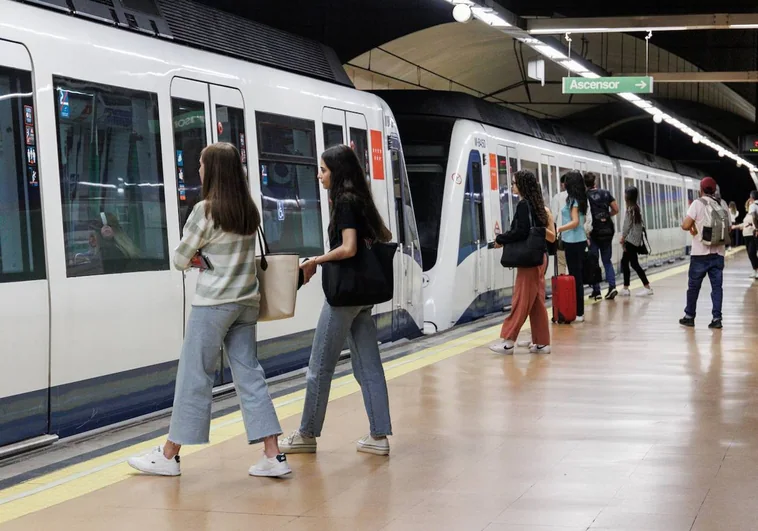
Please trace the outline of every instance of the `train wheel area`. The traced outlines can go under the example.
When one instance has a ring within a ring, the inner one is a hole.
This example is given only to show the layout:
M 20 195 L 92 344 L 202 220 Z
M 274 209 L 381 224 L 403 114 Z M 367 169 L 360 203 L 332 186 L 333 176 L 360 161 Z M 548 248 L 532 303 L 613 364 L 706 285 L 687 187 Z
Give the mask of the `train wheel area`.
M 133 529 L 170 530 L 187 529 L 368 530 L 443 529 L 519 531 L 592 529 L 753 530 L 755 516 L 745 508 L 754 503 L 756 434 L 753 421 L 758 381 L 753 353 L 757 334 L 751 318 L 758 308 L 746 253 L 736 252 L 727 259 L 724 287 L 726 300 L 723 331 L 707 329 L 708 287 L 700 295 L 700 317 L 694 330 L 678 325 L 687 285 L 687 263 L 651 275 L 655 296 L 604 301 L 588 305 L 584 324 L 552 326 L 552 355 L 536 355 L 517 349 L 513 356 L 495 355 L 486 347 L 498 338 L 498 317 L 405 344 L 385 353 L 384 368 L 387 376 L 394 427 L 390 458 L 357 453 L 355 444 L 367 428 L 358 384 L 342 365 L 333 381 L 326 427 L 315 455 L 289 455 L 293 474 L 284 480 L 248 477 L 247 468 L 259 458 L 260 447 L 247 445 L 239 413 L 217 403 L 210 444 L 185 448 L 182 476 L 173 478 L 142 477 L 127 466 L 126 459 L 160 443 L 162 436 L 144 425 L 122 429 L 120 444 L 113 441 L 113 432 L 79 442 L 83 455 L 60 469 L 47 452 L 1 467 L 0 531 L 44 529 L 54 522 L 58 530 Z M 283 391 L 283 385 L 271 389 L 285 434 L 296 428 L 303 406 L 303 390 Z

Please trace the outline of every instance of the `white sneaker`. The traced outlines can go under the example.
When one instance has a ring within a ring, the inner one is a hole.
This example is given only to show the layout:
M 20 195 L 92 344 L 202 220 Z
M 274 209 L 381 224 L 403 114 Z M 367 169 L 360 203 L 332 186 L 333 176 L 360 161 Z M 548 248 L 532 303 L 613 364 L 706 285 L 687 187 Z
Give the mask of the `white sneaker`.
M 163 454 L 163 449 L 160 445 L 145 455 L 129 458 L 127 462 L 133 468 L 139 471 L 147 474 L 165 476 L 177 476 L 181 475 L 179 454 L 170 459 L 165 458 Z
M 631 297 L 631 292 L 629 289 L 625 288 L 619 291 L 619 296 L 624 297 Z
M 389 455 L 390 451 L 389 443 L 387 438 L 375 439 L 370 434 L 357 441 L 357 451 L 360 452 L 383 456 Z
M 643 297 L 652 296 L 654 293 L 652 289 L 653 288 L 645 288 L 638 292 L 637 295 L 639 297 Z
M 757 279 L 758 279 L 758 271 L 756 271 L 754 275 L 754 278 Z
M 533 344 L 530 340 L 527 340 L 523 341 L 519 341 L 516 346 L 520 348 L 530 348 L 534 345 Z
M 583 323 L 585 321 L 585 317 L 583 315 L 581 316 L 577 316 L 574 322 L 581 323 Z
M 493 352 L 500 354 L 512 354 L 516 345 L 511 341 L 504 341 L 490 346 L 489 349 Z
M 548 345 L 532 345 L 530 348 L 530 352 L 536 354 L 550 354 L 551 352 L 551 347 Z
M 290 474 L 292 471 L 287 462 L 286 456 L 282 453 L 273 458 L 268 458 L 264 454 L 257 464 L 253 465 L 249 470 L 249 475 L 259 477 L 281 477 Z
M 279 446 L 281 451 L 286 454 L 305 453 L 315 453 L 317 449 L 317 443 L 316 438 L 303 436 L 299 431 L 295 431 L 290 435 L 279 440 Z

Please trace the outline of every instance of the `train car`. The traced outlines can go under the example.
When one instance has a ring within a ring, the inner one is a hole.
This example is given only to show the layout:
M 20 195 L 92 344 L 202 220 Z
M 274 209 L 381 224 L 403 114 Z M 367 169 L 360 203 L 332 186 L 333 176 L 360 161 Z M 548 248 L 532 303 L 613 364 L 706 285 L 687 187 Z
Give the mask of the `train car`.
M 623 222 L 625 188 L 634 183 L 640 188 L 641 200 L 653 251 L 651 265 L 685 254 L 688 238 L 678 227 L 685 212 L 687 192 L 696 187 L 696 180 L 678 175 L 671 162 L 644 154 L 620 144 L 603 145 L 597 138 L 551 122 L 545 121 L 460 93 L 424 91 L 375 91 L 392 107 L 404 140 L 410 185 L 415 201 L 424 271 L 424 316 L 426 333 L 434 333 L 502 309 L 510 303 L 516 272 L 499 266 L 501 251 L 487 248 L 497 234 L 509 227 L 518 198 L 509 192 L 514 172 L 524 169 L 530 169 L 540 180 L 546 205 L 559 190 L 559 177 L 571 170 L 596 173 L 600 179 L 598 185 L 612 192 L 622 211 L 615 221 L 618 229 Z M 620 265 L 621 247 L 617 239 L 614 245 L 614 260 L 617 270 Z M 553 275 L 552 261 L 546 275 Z
M 378 96 L 355 90 L 333 52 L 319 44 L 185 0 L 125 0 L 115 3 L 86 0 L 38 0 L 33 4 L 0 0 L 0 333 L 5 342 L 0 359 L 0 445 L 43 443 L 170 407 L 176 367 L 197 273 L 172 271 L 171 259 L 189 209 L 199 198 L 199 153 L 209 143 L 228 140 L 239 148 L 272 252 L 295 252 L 305 259 L 327 250 L 328 198 L 316 179 L 320 152 L 331 144 L 350 144 L 363 162 L 377 205 L 400 245 L 395 264 L 395 299 L 374 308 L 382 342 L 419 336 L 423 325 L 421 253 L 402 146 L 391 110 Z M 323 297 L 319 277 L 300 290 L 294 319 L 259 325 L 259 355 L 269 377 L 306 365 Z M 228 385 L 231 375 L 225 360 L 218 370 L 217 385 Z

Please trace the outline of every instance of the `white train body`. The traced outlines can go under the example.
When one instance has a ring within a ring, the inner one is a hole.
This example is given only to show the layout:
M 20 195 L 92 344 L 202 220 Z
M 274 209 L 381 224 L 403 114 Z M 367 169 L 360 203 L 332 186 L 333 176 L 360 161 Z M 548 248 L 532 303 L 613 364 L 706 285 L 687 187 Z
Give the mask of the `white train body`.
M 214 53 L 9 0 L 0 0 L 0 317 L 0 334 L 4 344 L 0 360 L 0 446 L 44 434 L 71 435 L 171 406 L 174 376 L 197 272 L 181 273 L 170 266 L 190 202 L 199 195 L 198 160 L 201 147 L 218 140 L 232 141 L 243 152 L 253 197 L 263 212 L 264 227 L 273 251 L 298 251 L 303 259 L 327 251 L 328 198 L 317 182 L 318 155 L 331 143 L 352 143 L 366 165 L 377 206 L 401 246 L 395 263 L 396 297 L 374 309 L 382 342 L 420 335 L 423 324 L 419 246 L 401 146 L 392 114 L 379 97 L 342 85 Z M 324 298 L 319 277 L 299 291 L 295 318 L 258 326 L 259 355 L 269 376 L 307 365 L 312 336 Z M 102 224 L 115 225 L 139 252 L 113 251 L 101 237 Z M 231 381 L 226 363 L 218 371 L 218 385 Z
M 674 166 L 662 159 L 650 157 L 651 167 L 607 155 L 597 140 L 573 137 L 597 148 L 593 151 L 490 125 L 498 119 L 489 116 L 489 123 L 456 116 L 485 114 L 481 107 L 491 104 L 476 102 L 477 109 L 468 108 L 470 97 L 458 94 L 425 92 L 377 91 L 388 101 L 398 120 L 406 149 L 408 169 L 416 207 L 424 267 L 424 316 L 426 333 L 434 333 L 503 309 L 510 304 L 516 271 L 500 266 L 501 250 L 486 248 L 499 232 L 509 229 L 518 199 L 511 196 L 512 177 L 516 170 L 530 169 L 540 180 L 546 207 L 559 191 L 559 177 L 570 170 L 595 173 L 601 178 L 597 186 L 611 191 L 622 211 L 614 220 L 618 233 L 622 227 L 625 207 L 623 190 L 634 184 L 640 189 L 640 199 L 653 253 L 649 258 L 654 264 L 685 255 L 689 240 L 679 225 L 698 186 L 696 179 L 651 166 Z M 512 113 L 503 117 L 526 131 L 540 127 L 535 120 Z M 618 271 L 622 252 L 618 237 L 614 239 L 613 259 Z M 554 264 L 552 257 L 546 276 L 553 276 Z M 439 218 L 436 230 L 429 222 Z M 640 153 L 622 146 L 626 152 Z

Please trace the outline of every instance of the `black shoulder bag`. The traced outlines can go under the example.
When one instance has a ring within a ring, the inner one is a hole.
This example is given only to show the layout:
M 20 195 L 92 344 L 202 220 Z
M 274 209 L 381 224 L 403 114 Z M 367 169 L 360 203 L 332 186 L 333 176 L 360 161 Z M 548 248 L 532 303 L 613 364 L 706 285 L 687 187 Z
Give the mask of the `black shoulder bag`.
M 531 206 L 527 200 L 527 206 L 529 214 L 530 229 L 527 238 L 524 240 L 508 243 L 503 245 L 503 252 L 501 260 L 501 265 L 508 268 L 521 267 L 537 267 L 543 264 L 544 256 L 547 251 L 546 232 L 545 227 L 537 227 L 534 223 Z
M 333 307 L 348 306 L 369 306 L 386 302 L 392 299 L 394 295 L 394 272 L 393 261 L 398 247 L 398 243 L 385 243 L 373 241 L 366 239 L 359 239 L 355 256 L 345 260 L 325 262 L 323 266 L 322 277 L 322 285 L 327 302 Z

